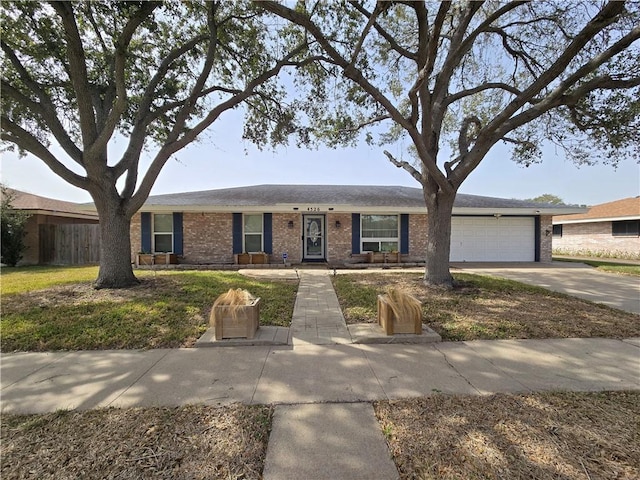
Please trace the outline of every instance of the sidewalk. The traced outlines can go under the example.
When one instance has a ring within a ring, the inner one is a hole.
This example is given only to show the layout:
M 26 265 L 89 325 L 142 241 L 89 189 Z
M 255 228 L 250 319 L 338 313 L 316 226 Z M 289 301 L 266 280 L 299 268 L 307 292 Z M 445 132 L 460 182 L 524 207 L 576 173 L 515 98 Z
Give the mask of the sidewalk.
M 277 405 L 265 464 L 264 479 L 310 478 L 317 479 L 398 478 L 370 401 L 426 396 L 435 393 L 485 395 L 501 392 L 524 392 L 550 390 L 590 391 L 632 389 L 640 391 L 640 338 L 623 340 L 601 339 L 508 340 L 414 344 L 355 344 L 351 342 L 327 271 L 303 271 L 288 345 L 212 348 L 0 354 L 0 392 L 2 413 L 36 413 L 67 409 L 88 409 L 105 407 L 168 406 L 198 403 L 212 405 L 236 403 Z
M 322 345 L 185 349 L 161 349 L 142 351 L 98 351 L 1 354 L 1 400 L 3 413 L 27 413 L 50 412 L 60 409 L 87 409 L 112 406 L 121 407 L 165 405 L 181 405 L 190 403 L 221 404 L 240 402 L 251 404 L 288 404 L 371 401 L 423 396 L 435 393 L 487 395 L 492 393 L 556 390 L 589 391 L 631 389 L 640 390 L 640 338 L 621 340 L 595 338 L 591 339 L 516 340 L 458 342 L 418 345 Z

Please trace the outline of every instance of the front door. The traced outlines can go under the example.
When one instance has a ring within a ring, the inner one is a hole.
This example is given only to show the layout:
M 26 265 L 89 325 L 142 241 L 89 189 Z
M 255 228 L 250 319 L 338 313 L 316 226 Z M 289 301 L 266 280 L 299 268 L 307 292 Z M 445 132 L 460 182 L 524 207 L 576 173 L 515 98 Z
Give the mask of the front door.
M 304 252 L 304 260 L 311 261 L 320 261 L 325 260 L 325 219 L 324 215 L 304 215 L 304 230 L 303 234 Z

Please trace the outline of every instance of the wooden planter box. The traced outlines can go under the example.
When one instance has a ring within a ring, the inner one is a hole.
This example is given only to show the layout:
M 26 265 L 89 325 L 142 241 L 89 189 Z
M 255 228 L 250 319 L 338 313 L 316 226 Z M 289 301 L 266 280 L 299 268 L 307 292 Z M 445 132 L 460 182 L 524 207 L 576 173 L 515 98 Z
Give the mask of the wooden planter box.
M 160 265 L 173 264 L 177 264 L 178 262 L 176 254 L 164 253 L 159 254 L 137 254 L 137 265 L 140 266 Z
M 236 264 L 242 265 L 255 264 L 269 264 L 269 253 L 242 253 L 235 255 Z
M 251 304 L 237 308 L 234 315 L 232 315 L 228 306 L 220 306 L 212 307 L 215 309 L 210 318 L 210 327 L 214 327 L 214 335 L 216 340 L 231 338 L 242 338 L 253 339 L 259 326 L 260 298 L 256 298 Z
M 400 263 L 400 252 L 368 252 L 368 259 L 369 263 Z
M 388 303 L 386 295 L 378 295 L 377 300 L 378 318 L 378 322 L 387 335 L 402 334 L 422 334 L 422 315 L 417 315 L 413 318 L 397 318 L 394 311 L 389 303 Z M 411 297 L 415 302 L 420 303 L 415 297 Z

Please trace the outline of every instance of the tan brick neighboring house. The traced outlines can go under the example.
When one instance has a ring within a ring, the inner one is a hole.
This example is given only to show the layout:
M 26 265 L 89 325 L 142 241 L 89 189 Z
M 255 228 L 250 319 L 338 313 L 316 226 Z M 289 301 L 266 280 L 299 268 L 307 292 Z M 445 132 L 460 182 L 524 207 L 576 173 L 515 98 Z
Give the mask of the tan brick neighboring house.
M 559 254 L 579 255 L 620 258 L 640 259 L 640 197 L 632 197 L 593 206 L 587 212 L 582 214 L 562 215 L 553 217 L 553 250 Z
M 12 189 L 6 189 L 13 196 L 12 205 L 14 209 L 26 212 L 30 215 L 26 224 L 27 233 L 25 239 L 26 249 L 19 265 L 48 264 L 72 264 L 95 263 L 99 258 L 99 239 L 96 244 L 98 217 L 96 213 L 84 208 L 79 204 L 44 197 Z M 95 227 L 82 227 L 87 225 L 92 225 Z
M 398 253 L 402 262 L 423 262 L 426 256 L 426 210 L 421 188 L 381 186 L 287 185 L 260 185 L 254 186 L 151 196 L 133 219 L 131 228 L 132 246 L 132 261 L 136 261 L 137 253 L 173 253 L 181 264 L 234 264 L 242 253 L 267 252 L 271 263 L 325 262 L 335 265 L 370 261 L 370 252 L 389 252 L 389 258 L 396 258 Z M 582 212 L 580 208 L 459 194 L 453 208 L 451 261 L 500 261 L 551 262 L 551 220 L 553 214 Z

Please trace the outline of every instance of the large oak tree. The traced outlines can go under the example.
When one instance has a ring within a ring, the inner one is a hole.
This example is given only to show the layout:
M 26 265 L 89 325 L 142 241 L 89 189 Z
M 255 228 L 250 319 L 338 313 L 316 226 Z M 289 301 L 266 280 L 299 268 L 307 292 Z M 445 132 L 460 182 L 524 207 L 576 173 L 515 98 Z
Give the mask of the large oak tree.
M 614 163 L 624 157 L 640 158 L 640 58 L 637 40 L 640 36 L 640 4 L 632 2 L 539 1 L 465 1 L 445 2 L 399 1 L 298 2 L 292 7 L 276 2 L 258 2 L 262 7 L 291 22 L 289 34 L 298 39 L 313 39 L 314 54 L 323 59 L 306 69 L 300 85 L 308 90 L 310 121 L 332 144 L 352 141 L 366 129 L 368 139 L 382 145 L 404 136 L 410 140 L 411 149 L 403 158 L 384 152 L 393 164 L 408 171 L 422 186 L 428 214 L 428 236 L 425 281 L 431 284 L 452 285 L 449 264 L 452 206 L 459 187 L 499 141 L 512 145 L 514 159 L 525 164 L 541 160 L 541 146 L 550 141 L 564 149 L 569 157 L 582 164 L 602 160 Z M 335 82 L 334 74 L 342 73 L 344 80 Z
M 275 80 L 284 67 L 302 65 L 301 56 L 307 41 L 291 44 L 281 38 L 270 15 L 247 2 L 105 1 L 57 2 L 6 1 L 2 5 L 1 21 L 2 71 L 2 140 L 6 146 L 39 157 L 56 175 L 91 194 L 100 218 L 101 238 L 101 261 L 96 287 L 122 287 L 137 283 L 131 267 L 130 220 L 145 202 L 161 169 L 172 155 L 191 143 L 226 111 L 243 105 L 246 109 L 245 136 L 259 143 L 282 143 L 295 131 L 292 104 L 285 104 L 286 90 Z M 118 134 L 126 140 L 126 149 L 120 158 L 108 158 L 108 143 Z M 150 166 L 142 172 L 140 160 L 144 150 L 151 158 Z M 224 164 L 211 158 L 212 175 Z

